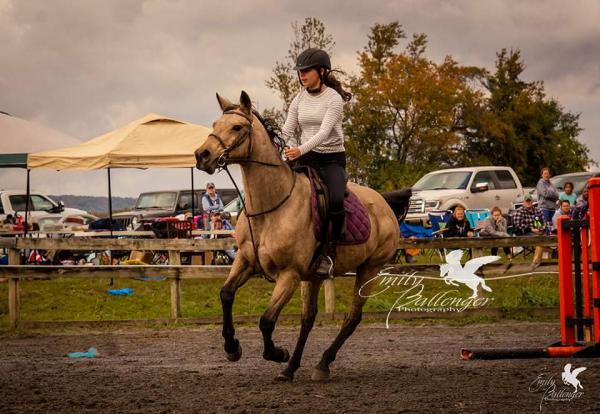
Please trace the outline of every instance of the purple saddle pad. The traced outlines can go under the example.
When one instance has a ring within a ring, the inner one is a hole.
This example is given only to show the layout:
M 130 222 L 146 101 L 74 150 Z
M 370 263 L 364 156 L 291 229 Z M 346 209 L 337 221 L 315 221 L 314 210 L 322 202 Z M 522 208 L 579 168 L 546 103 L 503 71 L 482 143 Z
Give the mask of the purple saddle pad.
M 343 232 L 339 243 L 345 245 L 361 244 L 367 241 L 370 237 L 371 227 L 370 219 L 367 210 L 358 198 L 352 191 L 348 191 L 348 196 L 344 198 L 345 220 L 345 231 Z M 311 186 L 311 196 L 312 218 L 315 237 L 320 241 L 325 219 L 319 213 L 317 193 L 314 181 L 312 170 L 308 175 Z

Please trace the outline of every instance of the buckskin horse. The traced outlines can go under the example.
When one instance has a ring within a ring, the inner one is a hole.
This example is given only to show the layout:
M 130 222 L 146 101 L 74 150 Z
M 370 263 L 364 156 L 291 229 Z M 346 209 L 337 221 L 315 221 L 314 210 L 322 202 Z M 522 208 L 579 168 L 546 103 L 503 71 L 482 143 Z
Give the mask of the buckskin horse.
M 283 141 L 267 131 L 260 115 L 252 109 L 250 97 L 243 90 L 238 105 L 217 94 L 217 99 L 223 112 L 213 125 L 213 130 L 207 139 L 195 152 L 197 168 L 211 174 L 220 168 L 227 170 L 228 165 L 238 163 L 241 168 L 245 193 L 244 209 L 237 220 L 236 237 L 239 249 L 220 294 L 223 312 L 223 327 L 224 347 L 229 361 L 239 361 L 243 350 L 235 334 L 232 313 L 232 308 L 236 291 L 248 281 L 251 276 L 258 274 L 275 283 L 270 302 L 259 323 L 264 342 L 264 359 L 280 363 L 288 362 L 287 367 L 278 375 L 277 380 L 292 380 L 300 364 L 305 343 L 316 319 L 318 293 L 323 281 L 312 277 L 310 270 L 313 257 L 319 243 L 313 229 L 313 210 L 311 204 L 312 185 L 306 175 L 296 172 L 282 158 Z M 360 244 L 338 245 L 334 275 L 341 275 L 347 272 L 356 272 L 352 305 L 337 336 L 312 372 L 312 380 L 325 380 L 329 378 L 330 366 L 340 348 L 361 321 L 362 309 L 367 299 L 370 284 L 366 282 L 375 277 L 383 266 L 395 256 L 400 236 L 398 217 L 406 214 L 410 190 L 388 193 L 386 198 L 372 189 L 349 182 L 347 189 L 359 199 L 370 225 L 368 239 Z M 286 348 L 275 346 L 272 337 L 279 314 L 301 283 L 305 283 L 302 290 L 303 305 L 300 334 L 291 358 Z

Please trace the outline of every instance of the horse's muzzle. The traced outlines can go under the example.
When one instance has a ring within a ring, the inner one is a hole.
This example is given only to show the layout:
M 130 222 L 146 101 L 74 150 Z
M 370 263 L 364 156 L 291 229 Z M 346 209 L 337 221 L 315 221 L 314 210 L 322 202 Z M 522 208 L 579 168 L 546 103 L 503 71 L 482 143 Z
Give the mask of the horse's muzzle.
M 209 159 L 210 161 L 211 156 L 210 151 L 206 149 L 204 150 L 200 150 L 200 149 L 196 151 L 195 150 L 196 166 L 199 170 L 202 170 L 210 173 L 214 172 L 214 167 L 213 167 L 211 172 L 207 170 L 211 169 Z

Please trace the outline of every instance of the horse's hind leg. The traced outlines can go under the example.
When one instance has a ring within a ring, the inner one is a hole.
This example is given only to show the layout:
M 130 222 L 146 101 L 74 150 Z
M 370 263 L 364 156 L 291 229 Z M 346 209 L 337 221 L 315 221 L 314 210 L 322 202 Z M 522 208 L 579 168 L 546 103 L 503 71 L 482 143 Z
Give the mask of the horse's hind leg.
M 354 295 L 351 309 L 344 321 L 341 329 L 331 346 L 324 352 L 320 361 L 314 369 L 312 375 L 312 379 L 318 381 L 327 380 L 329 377 L 329 365 L 335 360 L 337 353 L 348 337 L 350 337 L 360 322 L 362 317 L 362 309 L 368 298 L 371 284 L 366 282 L 376 276 L 381 267 L 361 266 L 357 272 L 357 276 L 354 287 Z
M 291 298 L 299 283 L 299 274 L 289 271 L 284 271 L 278 275 L 276 284 L 272 294 L 270 302 L 267 309 L 261 317 L 259 326 L 263 336 L 264 346 L 263 358 L 275 362 L 287 362 L 289 359 L 289 352 L 284 348 L 276 347 L 272 339 L 272 334 L 274 330 L 278 316 L 285 305 Z
M 322 281 L 304 282 L 306 289 L 303 289 L 302 296 L 303 307 L 301 325 L 301 330 L 292 356 L 287 366 L 279 375 L 276 379 L 283 381 L 292 380 L 296 371 L 300 366 L 303 352 L 307 339 L 312 328 L 318 311 L 318 296 Z
M 232 309 L 236 291 L 248 280 L 253 273 L 253 268 L 239 253 L 233 264 L 229 275 L 224 285 L 221 290 L 220 295 L 223 313 L 223 323 L 222 334 L 225 341 L 224 348 L 227 354 L 227 359 L 232 362 L 237 361 L 241 358 L 242 353 L 242 349 L 238 341 L 235 337 L 235 331 L 233 323 Z

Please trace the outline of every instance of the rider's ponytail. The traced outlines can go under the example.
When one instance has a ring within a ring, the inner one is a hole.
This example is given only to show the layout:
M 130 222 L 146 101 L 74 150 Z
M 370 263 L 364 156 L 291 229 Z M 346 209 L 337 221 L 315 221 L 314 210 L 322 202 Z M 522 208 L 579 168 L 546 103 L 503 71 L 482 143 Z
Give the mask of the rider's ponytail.
M 350 101 L 352 97 L 352 94 L 344 90 L 341 83 L 332 73 L 334 71 L 330 71 L 326 69 L 324 75 L 320 76 L 322 81 L 326 86 L 330 87 L 340 94 L 340 95 L 344 101 Z

